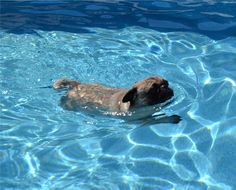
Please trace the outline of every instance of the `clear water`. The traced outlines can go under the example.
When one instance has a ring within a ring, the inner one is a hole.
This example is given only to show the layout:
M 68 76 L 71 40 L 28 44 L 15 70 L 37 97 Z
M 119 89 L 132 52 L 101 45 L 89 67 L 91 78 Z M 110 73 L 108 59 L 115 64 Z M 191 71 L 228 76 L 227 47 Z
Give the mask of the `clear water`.
M 102 27 L 85 27 L 86 32 L 77 33 L 60 30 L 59 31 L 34 29 L 34 34 L 26 32 L 20 34 L 3 29 L 0 32 L 1 49 L 0 54 L 1 109 L 0 148 L 0 189 L 63 189 L 72 190 L 76 189 L 87 190 L 109 189 L 114 190 L 229 190 L 236 189 L 236 46 L 236 37 L 232 36 L 219 39 L 214 39 L 198 32 L 182 31 L 162 32 L 140 26 L 128 26 L 120 29 L 110 29 Z M 175 101 L 163 110 L 167 115 L 178 114 L 183 118 L 179 124 L 163 124 L 147 123 L 143 125 L 105 116 L 91 115 L 81 112 L 72 112 L 64 110 L 57 105 L 63 92 L 58 93 L 49 88 L 40 88 L 51 85 L 53 80 L 64 76 L 86 82 L 95 82 L 116 87 L 129 87 L 138 80 L 151 75 L 160 75 L 168 79 L 175 92 Z

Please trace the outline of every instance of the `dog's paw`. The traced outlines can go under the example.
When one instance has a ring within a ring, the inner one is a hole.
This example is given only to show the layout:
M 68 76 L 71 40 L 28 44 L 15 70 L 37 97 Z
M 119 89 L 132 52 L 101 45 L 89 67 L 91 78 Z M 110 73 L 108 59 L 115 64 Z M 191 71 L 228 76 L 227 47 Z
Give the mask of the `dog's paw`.
M 169 116 L 169 118 L 168 118 L 171 124 L 172 123 L 177 124 L 183 119 L 178 115 L 171 115 L 173 116 Z
M 165 123 L 178 124 L 182 119 L 180 116 L 176 115 L 172 115 L 170 116 L 156 117 L 154 117 L 154 118 L 156 122 L 154 123 Z

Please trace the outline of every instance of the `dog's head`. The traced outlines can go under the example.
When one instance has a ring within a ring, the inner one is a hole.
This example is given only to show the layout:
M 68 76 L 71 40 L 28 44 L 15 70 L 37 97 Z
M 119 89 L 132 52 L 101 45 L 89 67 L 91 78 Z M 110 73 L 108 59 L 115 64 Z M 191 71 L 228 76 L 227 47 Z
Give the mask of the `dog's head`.
M 168 81 L 160 77 L 156 76 L 154 77 L 150 77 L 140 81 L 134 84 L 134 85 L 126 94 L 123 98 L 122 101 L 123 103 L 128 102 L 130 102 L 131 106 L 137 107 L 142 106 L 153 105 L 165 102 L 165 101 L 170 99 L 174 95 L 173 91 L 169 86 Z

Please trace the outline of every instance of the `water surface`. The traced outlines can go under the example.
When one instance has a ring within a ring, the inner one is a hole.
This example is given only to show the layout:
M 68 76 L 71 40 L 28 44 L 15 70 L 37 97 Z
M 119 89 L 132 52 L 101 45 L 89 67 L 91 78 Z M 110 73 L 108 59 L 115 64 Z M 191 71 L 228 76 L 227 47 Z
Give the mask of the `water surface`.
M 232 190 L 236 188 L 236 115 L 236 64 L 236 36 L 220 37 L 216 39 L 206 34 L 190 31 L 159 31 L 141 26 L 128 26 L 114 29 L 103 27 L 82 27 L 86 32 L 71 32 L 60 30 L 45 30 L 33 28 L 34 33 L 22 32 L 18 33 L 3 27 L 0 32 L 0 85 L 1 91 L 0 164 L 0 184 L 3 189 L 65 189 L 72 190 L 76 189 L 91 190 L 106 189 L 137 190 Z M 122 119 L 98 115 L 91 115 L 84 112 L 74 112 L 63 110 L 58 104 L 63 92 L 56 92 L 49 88 L 40 88 L 51 85 L 52 81 L 61 77 L 67 77 L 89 83 L 99 83 L 111 86 L 128 88 L 137 81 L 151 75 L 160 75 L 168 79 L 175 92 L 175 101 L 161 111 L 169 115 L 178 114 L 183 118 L 179 124 L 163 124 L 147 123 L 143 125 L 126 121 Z

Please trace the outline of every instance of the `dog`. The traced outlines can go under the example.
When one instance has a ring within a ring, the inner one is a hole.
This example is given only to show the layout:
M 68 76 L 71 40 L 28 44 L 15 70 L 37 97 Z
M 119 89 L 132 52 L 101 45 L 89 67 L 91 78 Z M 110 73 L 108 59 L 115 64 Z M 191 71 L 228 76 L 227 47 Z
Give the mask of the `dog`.
M 145 107 L 149 107 L 166 102 L 166 101 L 171 99 L 174 95 L 173 90 L 169 86 L 168 81 L 159 76 L 152 76 L 135 83 L 130 89 L 120 88 L 115 88 L 97 84 L 84 84 L 77 81 L 64 78 L 57 80 L 53 83 L 53 88 L 56 90 L 68 88 L 68 92 L 61 98 L 60 104 L 64 109 L 69 110 L 76 111 L 81 110 L 82 107 L 87 108 L 91 110 L 96 110 L 98 109 L 118 113 L 137 112 L 137 110 L 142 110 L 143 114 L 148 113 L 145 111 Z M 176 123 L 176 121 L 173 122 Z

